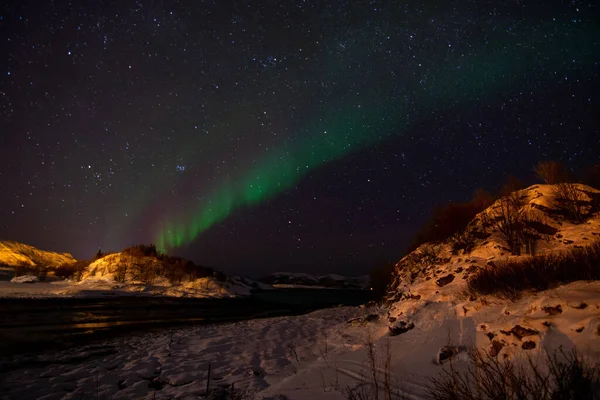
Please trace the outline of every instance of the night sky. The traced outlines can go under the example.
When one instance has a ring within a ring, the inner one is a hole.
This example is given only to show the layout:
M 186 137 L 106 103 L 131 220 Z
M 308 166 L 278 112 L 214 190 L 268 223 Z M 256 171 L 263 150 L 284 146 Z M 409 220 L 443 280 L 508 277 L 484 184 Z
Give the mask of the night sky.
M 68 251 L 80 258 L 90 258 L 98 249 L 117 250 L 136 243 L 155 243 L 163 250 L 233 273 L 255 276 L 278 270 L 363 274 L 374 264 L 398 258 L 436 204 L 468 200 L 476 187 L 497 188 L 509 173 L 533 184 L 532 168 L 539 160 L 556 159 L 575 169 L 599 162 L 600 7 L 597 1 L 243 1 L 140 1 L 37 1 L 4 3 L 0 10 L 0 238 L 21 241 L 49 250 Z

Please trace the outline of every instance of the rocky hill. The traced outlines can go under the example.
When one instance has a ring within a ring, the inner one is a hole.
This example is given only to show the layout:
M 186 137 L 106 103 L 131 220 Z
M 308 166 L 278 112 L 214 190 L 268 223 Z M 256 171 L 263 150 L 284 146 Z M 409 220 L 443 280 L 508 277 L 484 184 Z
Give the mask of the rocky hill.
M 558 343 L 588 346 L 600 339 L 600 215 L 600 191 L 584 185 L 570 185 L 572 199 L 562 189 L 552 185 L 535 185 L 498 200 L 474 218 L 465 230 L 442 242 L 423 244 L 396 264 L 392 283 L 386 296 L 389 331 L 392 337 L 413 330 L 432 336 L 434 329 L 458 330 L 460 338 L 495 355 L 502 353 L 508 356 L 516 348 L 527 350 Z M 447 357 L 449 352 L 440 348 L 439 357 Z M 450 323 L 458 319 L 461 324 Z M 596 345 L 594 352 L 600 351 Z

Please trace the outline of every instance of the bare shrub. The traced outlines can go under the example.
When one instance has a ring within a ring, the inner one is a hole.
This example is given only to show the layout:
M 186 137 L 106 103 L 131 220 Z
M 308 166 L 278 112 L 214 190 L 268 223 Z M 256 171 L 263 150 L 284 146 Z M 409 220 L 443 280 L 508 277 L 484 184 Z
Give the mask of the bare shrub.
M 468 229 L 455 233 L 449 240 L 451 248 L 453 254 L 457 255 L 461 250 L 466 254 L 470 253 L 473 249 L 475 245 L 475 238 Z
M 570 182 L 560 182 L 555 185 L 554 189 L 555 199 L 559 208 L 572 223 L 582 223 L 585 219 L 584 211 L 586 203 L 585 200 L 585 193 L 578 188 L 577 184 Z
M 522 260 L 510 262 L 481 269 L 468 280 L 468 289 L 472 294 L 491 295 L 512 299 L 518 299 L 524 291 L 530 290 L 539 291 L 546 290 L 559 285 L 581 280 L 587 281 L 600 280 L 600 241 L 583 248 L 576 248 L 567 252 L 526 258 Z
M 385 400 L 403 400 L 409 398 L 399 386 L 397 381 L 392 375 L 391 366 L 392 354 L 389 341 L 386 341 L 379 354 L 373 339 L 372 333 L 368 332 L 365 342 L 365 347 L 367 351 L 367 358 L 368 370 L 366 372 L 369 379 L 353 387 L 347 386 L 343 392 L 346 398 L 350 400 L 378 400 L 381 398 Z
M 530 399 L 549 400 L 599 399 L 600 393 L 600 365 L 585 362 L 576 351 L 566 352 L 561 349 L 551 354 L 546 353 L 542 364 L 529 357 L 520 363 L 506 359 L 501 359 L 486 352 L 474 350 L 469 352 L 470 364 L 466 371 L 460 372 L 455 369 L 453 363 L 449 362 L 449 367 L 445 367 L 438 378 L 432 378 L 429 390 L 430 397 L 435 400 L 493 400 L 497 399 L 510 400 Z
M 558 162 L 554 161 L 543 161 L 538 164 L 534 169 L 534 170 L 537 175 L 544 183 L 549 184 L 555 184 L 563 182 L 570 180 L 570 174 L 567 168 L 562 164 Z
M 513 192 L 508 195 L 503 197 L 499 200 L 495 210 L 495 214 L 493 218 L 493 225 L 501 238 L 505 243 L 512 254 L 520 254 L 520 248 L 521 240 L 524 228 L 524 221 L 526 217 L 526 212 L 524 208 L 526 201 L 524 196 L 519 192 Z

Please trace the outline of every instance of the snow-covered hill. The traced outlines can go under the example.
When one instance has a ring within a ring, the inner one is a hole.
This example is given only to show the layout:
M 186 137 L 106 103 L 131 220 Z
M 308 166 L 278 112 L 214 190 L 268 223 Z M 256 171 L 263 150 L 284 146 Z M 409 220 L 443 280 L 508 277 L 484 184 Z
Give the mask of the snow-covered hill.
M 320 275 L 316 276 L 304 273 L 284 272 L 276 272 L 261 279 L 261 282 L 272 285 L 276 287 L 304 287 L 327 288 L 363 289 L 368 289 L 370 281 L 368 276 L 347 277 L 335 274 Z
M 81 280 L 78 285 L 103 287 L 125 292 L 178 297 L 232 297 L 249 295 L 252 289 L 257 287 L 257 284 L 244 278 L 228 276 L 224 274 L 216 274 L 212 269 L 203 267 L 190 265 L 186 266 L 176 263 L 170 263 L 154 256 L 136 256 L 123 252 L 107 255 L 93 262 L 83 271 Z
M 76 260 L 70 253 L 60 253 L 42 250 L 29 245 L 12 241 L 0 241 L 0 280 L 8 280 L 15 275 L 15 269 L 24 269 L 43 268 L 51 271 L 64 264 L 74 263 Z
M 471 344 L 495 354 L 502 353 L 508 356 L 521 349 L 552 348 L 558 343 L 580 346 L 600 357 L 600 282 L 575 282 L 542 292 L 523 292 L 517 302 L 491 295 L 481 295 L 468 289 L 468 280 L 482 269 L 500 268 L 508 262 L 516 262 L 530 258 L 532 254 L 523 254 L 527 244 L 521 243 L 511 252 L 505 237 L 498 226 L 503 200 L 498 200 L 474 219 L 468 226 L 466 232 L 472 242 L 464 249 L 458 249 L 454 240 L 441 243 L 426 243 L 400 260 L 395 267 L 393 282 L 387 294 L 387 312 L 388 328 L 392 334 L 408 332 L 405 339 L 414 341 L 413 335 L 437 335 L 447 320 L 459 319 L 461 332 L 459 344 Z M 561 254 L 571 249 L 584 248 L 600 240 L 600 216 L 596 208 L 600 191 L 581 185 L 577 186 L 583 211 L 589 214 L 583 223 L 571 223 L 558 206 L 554 185 L 535 185 L 516 193 L 524 199 L 517 212 L 529 215 L 531 234 L 535 241 L 531 243 L 536 255 Z

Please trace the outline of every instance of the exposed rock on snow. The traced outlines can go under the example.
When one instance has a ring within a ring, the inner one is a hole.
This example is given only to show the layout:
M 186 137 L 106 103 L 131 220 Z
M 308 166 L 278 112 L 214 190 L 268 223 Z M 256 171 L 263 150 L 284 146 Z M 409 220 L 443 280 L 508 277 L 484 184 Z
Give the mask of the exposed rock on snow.
M 13 283 L 19 283 L 17 284 L 26 283 L 36 283 L 40 282 L 40 280 L 37 276 L 29 275 L 24 275 L 12 278 L 10 282 Z
M 396 336 L 407 332 L 413 329 L 414 329 L 415 325 L 413 323 L 404 321 L 398 321 L 393 325 L 389 327 L 390 335 L 391 336 Z

